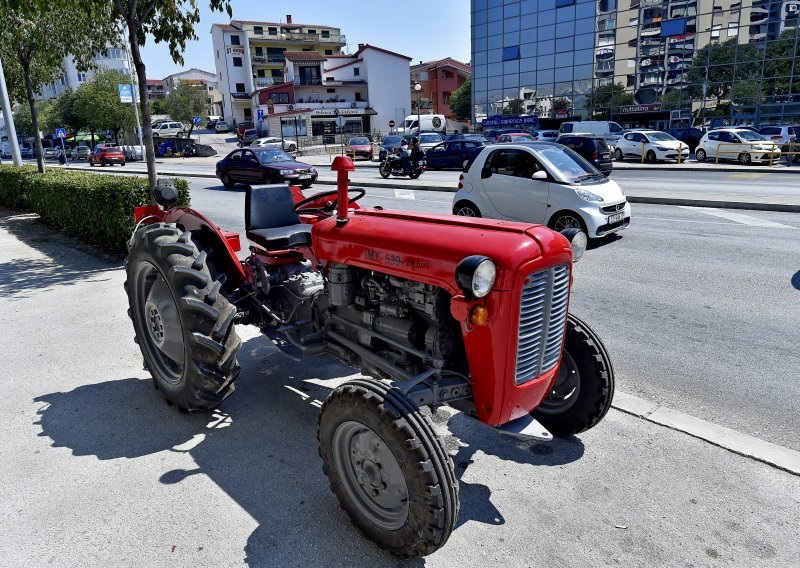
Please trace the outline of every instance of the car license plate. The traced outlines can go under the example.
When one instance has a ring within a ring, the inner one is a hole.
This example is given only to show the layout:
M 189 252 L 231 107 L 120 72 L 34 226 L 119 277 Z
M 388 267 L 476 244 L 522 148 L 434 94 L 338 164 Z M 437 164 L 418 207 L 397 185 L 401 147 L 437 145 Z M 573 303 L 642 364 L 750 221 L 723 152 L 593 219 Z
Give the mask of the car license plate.
M 616 213 L 618 214 L 610 215 L 608 218 L 608 224 L 613 224 L 619 222 L 621 222 L 624 218 L 624 213 Z
M 300 179 L 310 179 L 311 177 L 311 175 L 309 174 L 301 174 L 297 177 Z

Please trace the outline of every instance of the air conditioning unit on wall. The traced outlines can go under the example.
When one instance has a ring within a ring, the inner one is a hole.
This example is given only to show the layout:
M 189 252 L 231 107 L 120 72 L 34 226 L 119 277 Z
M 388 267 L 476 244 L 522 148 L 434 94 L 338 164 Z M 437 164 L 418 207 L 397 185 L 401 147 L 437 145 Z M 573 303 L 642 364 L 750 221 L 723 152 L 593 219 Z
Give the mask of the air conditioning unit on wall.
M 288 106 L 288 110 L 294 110 L 294 106 L 293 104 L 289 104 Z
M 357 101 L 356 103 L 355 101 L 351 103 L 351 108 L 357 108 Z

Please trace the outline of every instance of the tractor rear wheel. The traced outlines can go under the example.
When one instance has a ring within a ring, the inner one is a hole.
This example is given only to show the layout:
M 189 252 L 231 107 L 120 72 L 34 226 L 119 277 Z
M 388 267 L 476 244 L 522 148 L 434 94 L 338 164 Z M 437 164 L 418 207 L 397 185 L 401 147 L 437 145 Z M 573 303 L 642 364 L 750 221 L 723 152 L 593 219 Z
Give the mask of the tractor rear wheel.
M 125 288 L 129 299 L 129 315 L 133 322 L 136 341 L 139 345 L 147 368 L 152 375 L 155 387 L 162 392 L 168 402 L 185 411 L 212 409 L 234 391 L 233 383 L 239 372 L 237 356 L 241 343 L 233 324 L 236 311 L 221 292 L 224 276 L 211 274 L 206 251 L 200 251 L 188 232 L 184 232 L 174 225 L 159 223 L 142 227 L 134 234 L 127 259 Z
M 611 406 L 614 392 L 614 374 L 609 355 L 599 337 L 581 320 L 570 314 L 568 318 L 562 361 L 558 376 L 548 397 L 534 410 L 533 415 L 537 420 L 556 436 L 568 436 L 588 430 L 601 421 Z
M 410 400 L 387 384 L 371 379 L 357 379 L 337 387 L 323 404 L 318 421 L 319 452 L 332 490 L 355 525 L 381 546 L 402 557 L 411 557 L 430 554 L 445 544 L 455 525 L 459 508 L 458 487 L 452 462 L 429 421 Z

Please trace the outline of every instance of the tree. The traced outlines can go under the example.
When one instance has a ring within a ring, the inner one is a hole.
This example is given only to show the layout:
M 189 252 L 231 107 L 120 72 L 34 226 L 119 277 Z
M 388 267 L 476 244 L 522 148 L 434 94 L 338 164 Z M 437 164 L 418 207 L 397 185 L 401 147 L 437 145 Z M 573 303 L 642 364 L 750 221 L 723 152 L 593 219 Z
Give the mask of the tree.
M 734 82 L 756 79 L 760 76 L 761 52 L 755 44 L 739 44 L 737 38 L 733 37 L 721 43 L 710 43 L 696 51 L 692 64 L 687 74 L 687 95 L 696 100 L 704 98 L 724 99 L 728 98 Z M 703 90 L 705 84 L 705 96 Z
M 2 12 L 0 19 L 0 57 L 12 68 L 10 74 L 23 79 L 12 87 L 12 94 L 17 101 L 27 100 L 30 107 L 32 128 L 36 146 L 39 172 L 45 171 L 40 133 L 41 127 L 35 102 L 35 95 L 48 83 L 55 81 L 62 73 L 62 62 L 65 57 L 71 55 L 80 71 L 89 68 L 93 54 L 107 48 L 109 40 L 119 36 L 119 31 L 110 16 L 108 5 L 102 2 L 88 4 L 81 0 L 53 0 L 23 7 L 18 2 L 11 2 Z
M 15 127 L 18 135 L 23 136 L 35 136 L 35 129 L 30 105 L 26 104 L 19 104 L 14 114 Z M 58 127 L 57 121 L 54 120 L 53 103 L 50 101 L 35 101 L 35 108 L 37 115 L 37 126 L 44 132 L 50 131 L 53 126 Z
M 206 101 L 207 97 L 207 93 L 205 85 L 198 86 L 182 83 L 170 93 L 165 102 L 166 110 L 171 119 L 190 125 L 187 137 L 190 137 L 194 128 L 193 117 L 204 115 L 207 107 Z
M 79 89 L 80 95 L 79 113 L 87 128 L 92 134 L 92 142 L 94 142 L 93 132 L 111 130 L 114 134 L 115 142 L 117 142 L 121 130 L 135 127 L 135 121 L 134 110 L 131 104 L 121 102 L 119 97 L 118 84 L 128 82 L 129 78 L 115 70 L 109 70 L 95 76 L 93 80 L 83 84 Z
M 173 62 L 183 66 L 183 53 L 187 41 L 198 39 L 194 28 L 200 19 L 200 12 L 196 0 L 110 0 L 92 0 L 95 5 L 111 6 L 115 18 L 126 26 L 132 59 L 138 81 L 138 94 L 144 133 L 145 152 L 151 198 L 154 202 L 153 192 L 157 182 L 155 159 L 152 136 L 150 107 L 147 95 L 146 68 L 139 49 L 139 45 L 144 45 L 149 34 L 156 43 L 167 42 Z M 232 10 L 229 0 L 208 0 L 212 11 L 226 11 L 231 18 Z
M 685 98 L 680 89 L 673 89 L 663 95 L 660 100 L 661 104 L 661 108 L 663 111 L 674 110 L 681 110 L 691 106 L 691 102 Z
M 626 87 L 621 83 L 617 83 L 598 86 L 591 92 L 587 94 L 586 103 L 587 108 L 591 109 L 593 117 L 610 119 L 613 111 L 621 106 L 631 105 L 634 101 L 632 93 L 626 91 Z
M 764 71 L 764 94 L 771 95 L 782 95 L 790 93 L 792 88 L 790 84 L 793 66 L 797 67 L 797 62 L 800 58 L 800 29 L 787 29 L 774 41 L 768 43 L 766 47 Z M 797 81 L 795 81 L 794 88 L 797 93 Z
M 731 101 L 737 105 L 753 105 L 763 102 L 763 99 L 761 91 L 761 86 L 758 80 L 749 80 L 737 82 L 731 87 Z
M 551 108 L 551 117 L 555 118 L 559 115 L 557 114 L 566 112 L 568 115 L 572 109 L 572 104 L 570 100 L 566 98 L 560 97 L 554 99 Z
M 505 101 L 502 110 L 501 114 L 504 116 L 518 116 L 522 114 L 524 109 L 524 104 L 521 98 L 514 98 Z
M 151 107 L 151 111 L 153 115 L 159 115 L 168 114 L 168 112 L 165 100 L 153 100 Z
M 86 124 L 80 105 L 80 99 L 77 91 L 70 88 L 60 94 L 53 102 L 53 113 L 54 119 L 60 126 L 65 128 L 70 132 L 77 135 L 79 131 L 85 128 Z
M 468 77 L 467 80 L 452 93 L 450 99 L 450 108 L 455 118 L 460 121 L 466 121 L 471 119 L 472 112 L 472 92 L 471 77 Z

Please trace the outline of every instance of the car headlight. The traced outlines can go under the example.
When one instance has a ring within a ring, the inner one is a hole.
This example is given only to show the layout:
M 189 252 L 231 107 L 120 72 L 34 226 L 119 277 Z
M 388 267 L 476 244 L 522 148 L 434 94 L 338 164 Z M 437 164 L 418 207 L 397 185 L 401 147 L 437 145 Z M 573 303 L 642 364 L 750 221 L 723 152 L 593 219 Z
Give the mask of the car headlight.
M 583 255 L 586 249 L 588 243 L 588 239 L 586 235 L 582 230 L 575 228 L 570 228 L 561 231 L 561 234 L 570 241 L 573 254 L 573 262 L 577 262 Z
M 659 151 L 667 151 L 671 150 L 670 148 L 659 146 L 658 146 L 655 148 Z
M 317 171 L 313 166 L 312 168 L 311 166 L 310 171 L 312 174 L 316 174 L 317 172 Z
M 465 258 L 460 262 L 456 268 L 456 282 L 465 294 L 477 298 L 485 297 L 491 290 L 495 281 L 496 275 L 496 267 L 493 261 L 488 257 L 480 255 L 474 255 Z
M 591 192 L 581 189 L 574 189 L 575 193 L 582 199 L 589 202 L 603 202 L 603 198 L 600 196 Z
M 284 170 L 280 170 L 280 174 L 283 176 L 289 176 L 296 175 L 296 174 L 295 170 L 285 169 Z

